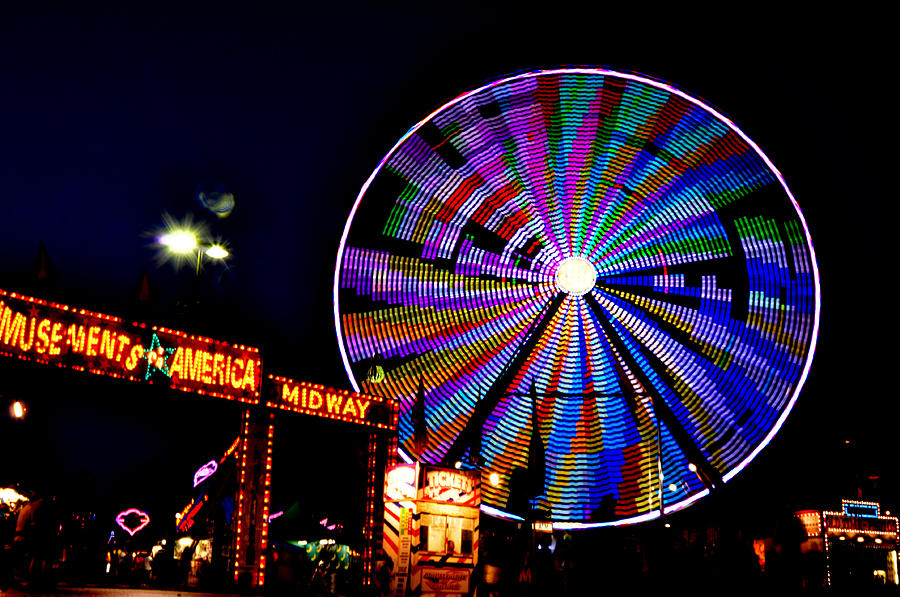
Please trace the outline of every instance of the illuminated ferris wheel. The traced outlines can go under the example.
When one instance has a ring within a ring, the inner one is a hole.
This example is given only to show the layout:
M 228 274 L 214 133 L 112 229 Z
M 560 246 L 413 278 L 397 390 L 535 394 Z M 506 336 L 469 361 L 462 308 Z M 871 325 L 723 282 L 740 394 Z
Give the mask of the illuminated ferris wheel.
M 534 445 L 542 448 L 542 479 L 535 497 L 560 527 L 633 523 L 688 506 L 740 472 L 776 434 L 794 405 L 810 368 L 818 329 L 820 296 L 816 261 L 807 225 L 783 178 L 755 143 L 715 109 L 671 86 L 641 76 L 600 69 L 571 68 L 515 75 L 463 94 L 432 113 L 402 137 L 373 172 L 359 194 L 343 233 L 335 275 L 335 325 L 346 370 L 357 391 L 400 398 L 400 444 L 403 455 L 433 463 L 477 463 L 499 483 L 483 483 L 484 509 L 501 516 L 513 513 L 510 487 L 518 469 L 534 468 Z M 412 415 L 421 379 L 427 437 L 423 444 Z M 384 368 L 384 379 L 368 380 L 366 374 L 376 361 Z

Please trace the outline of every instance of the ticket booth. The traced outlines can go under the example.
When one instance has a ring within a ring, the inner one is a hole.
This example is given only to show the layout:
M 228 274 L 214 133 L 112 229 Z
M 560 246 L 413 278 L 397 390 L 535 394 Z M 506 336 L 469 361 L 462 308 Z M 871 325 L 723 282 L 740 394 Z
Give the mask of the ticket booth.
M 392 565 L 392 594 L 399 597 L 409 594 L 420 594 L 426 597 L 440 595 L 460 595 L 469 592 L 478 552 L 480 501 L 480 472 L 459 470 L 416 464 L 403 464 L 388 468 L 385 483 L 384 550 Z

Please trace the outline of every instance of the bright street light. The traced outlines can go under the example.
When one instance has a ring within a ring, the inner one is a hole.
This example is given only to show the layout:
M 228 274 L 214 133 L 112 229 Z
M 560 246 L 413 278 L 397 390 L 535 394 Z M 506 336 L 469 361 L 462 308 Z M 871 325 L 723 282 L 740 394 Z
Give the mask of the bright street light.
M 156 236 L 157 244 L 163 249 L 161 259 L 174 261 L 177 269 L 184 261 L 192 260 L 195 265 L 195 274 L 198 278 L 204 253 L 208 258 L 221 261 L 229 257 L 230 253 L 222 242 L 209 242 L 208 237 L 208 232 L 203 225 L 195 225 L 189 216 L 182 222 L 178 222 L 169 216 L 164 214 L 164 232 Z
M 221 260 L 227 258 L 229 255 L 229 251 L 219 244 L 213 244 L 205 249 L 205 254 L 209 257 L 213 259 Z
M 175 230 L 162 235 L 158 239 L 161 245 L 165 246 L 168 250 L 176 254 L 183 255 L 190 254 L 198 248 L 198 241 L 194 233 L 188 230 Z
M 207 227 L 202 223 L 195 223 L 190 215 L 179 221 L 167 214 L 163 214 L 163 228 L 154 234 L 158 248 L 162 249 L 159 255 L 160 262 L 170 260 L 174 262 L 176 269 L 186 262 L 193 262 L 198 277 L 204 254 L 210 259 L 225 260 L 230 254 L 224 243 L 212 238 Z

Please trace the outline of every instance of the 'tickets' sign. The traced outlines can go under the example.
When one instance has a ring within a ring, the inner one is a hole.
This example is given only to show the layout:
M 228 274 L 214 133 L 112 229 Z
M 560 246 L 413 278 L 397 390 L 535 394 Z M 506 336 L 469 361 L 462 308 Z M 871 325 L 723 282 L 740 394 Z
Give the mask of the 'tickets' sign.
M 422 499 L 439 502 L 450 503 L 457 505 L 472 505 L 480 503 L 480 474 L 476 471 L 453 470 L 441 468 L 427 467 L 423 467 Z
M 126 323 L 120 318 L 0 290 L 0 354 L 97 374 L 166 385 L 172 388 L 254 404 L 259 404 L 261 381 L 261 360 L 257 348 L 234 345 L 161 327 L 151 327 L 141 323 Z

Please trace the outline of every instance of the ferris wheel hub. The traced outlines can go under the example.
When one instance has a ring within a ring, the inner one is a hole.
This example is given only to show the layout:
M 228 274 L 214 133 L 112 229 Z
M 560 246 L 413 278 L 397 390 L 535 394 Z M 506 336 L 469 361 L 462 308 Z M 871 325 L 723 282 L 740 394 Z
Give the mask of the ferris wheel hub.
M 587 260 L 581 257 L 575 256 L 571 256 L 561 261 L 558 267 L 555 275 L 555 279 L 558 286 L 562 291 L 575 296 L 580 296 L 585 294 L 593 288 L 596 282 L 597 274 L 595 267 Z

